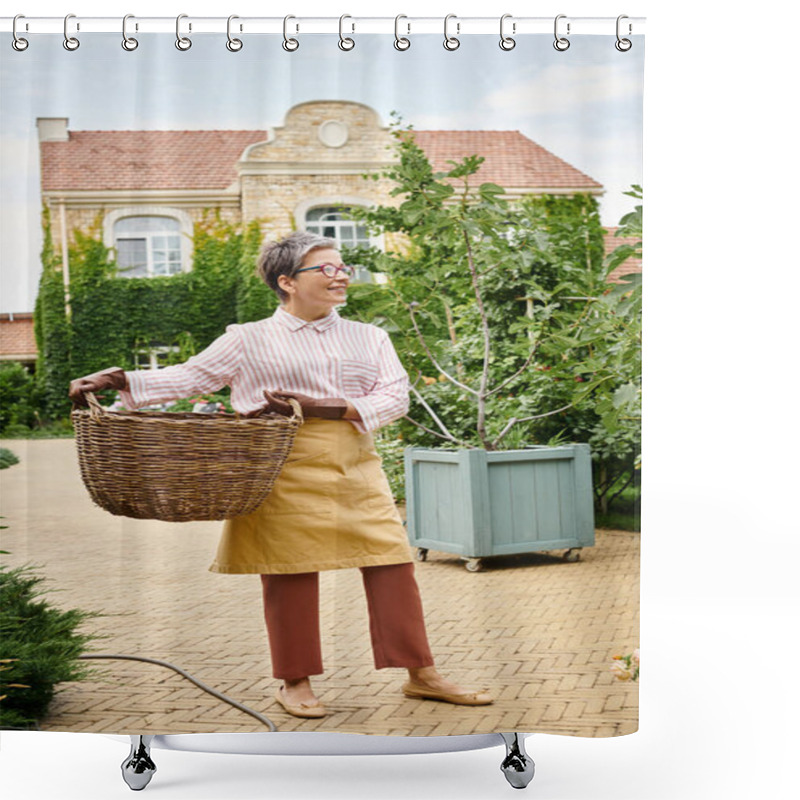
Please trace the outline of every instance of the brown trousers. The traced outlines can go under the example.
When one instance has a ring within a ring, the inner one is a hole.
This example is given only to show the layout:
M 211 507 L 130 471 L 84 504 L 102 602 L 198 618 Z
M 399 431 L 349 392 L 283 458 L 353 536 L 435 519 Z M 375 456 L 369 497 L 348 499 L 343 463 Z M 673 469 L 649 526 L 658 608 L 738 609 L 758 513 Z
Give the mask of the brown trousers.
M 434 665 L 433 658 L 427 641 L 421 600 L 412 562 L 361 568 L 368 606 L 370 632 L 376 669 L 395 667 L 414 668 Z M 265 617 L 275 678 L 293 680 L 323 673 L 319 620 L 318 572 L 261 575 Z

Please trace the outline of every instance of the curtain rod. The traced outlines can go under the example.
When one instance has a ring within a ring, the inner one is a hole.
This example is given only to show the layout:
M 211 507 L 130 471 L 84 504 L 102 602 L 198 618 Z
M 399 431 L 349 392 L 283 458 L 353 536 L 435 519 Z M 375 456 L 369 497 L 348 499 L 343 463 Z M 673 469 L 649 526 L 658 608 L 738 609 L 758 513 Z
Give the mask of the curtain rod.
M 341 17 L 311 17 L 291 15 L 287 17 L 233 17 L 229 23 L 228 17 L 202 17 L 181 14 L 179 25 L 183 36 L 212 33 L 225 35 L 229 29 L 236 34 L 298 34 L 397 34 L 401 36 L 412 36 L 416 34 L 445 34 L 445 18 L 409 16 L 389 17 L 368 17 L 345 15 Z M 503 35 L 554 34 L 557 25 L 559 35 L 635 35 L 644 33 L 645 17 L 572 17 L 565 15 L 554 17 L 516 17 L 505 14 L 502 21 Z M 77 14 L 65 17 L 40 17 L 19 15 L 16 20 L 16 34 L 65 34 L 65 29 L 69 36 L 87 33 L 122 33 L 123 17 L 83 17 Z M 462 17 L 448 14 L 447 29 L 449 36 L 481 34 L 500 34 L 502 17 Z M 175 33 L 178 25 L 175 17 L 139 17 L 130 15 L 126 24 L 127 33 Z M 11 34 L 14 29 L 14 17 L 1 17 L 0 32 Z

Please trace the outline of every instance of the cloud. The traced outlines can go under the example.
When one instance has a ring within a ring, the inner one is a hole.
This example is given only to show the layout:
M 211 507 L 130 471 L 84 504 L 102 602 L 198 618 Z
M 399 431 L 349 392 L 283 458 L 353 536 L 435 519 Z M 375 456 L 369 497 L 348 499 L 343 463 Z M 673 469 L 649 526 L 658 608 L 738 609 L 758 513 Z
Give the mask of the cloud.
M 480 103 L 491 113 L 503 114 L 504 118 L 518 118 L 535 114 L 536 118 L 572 115 L 589 106 L 599 107 L 641 105 L 642 85 L 640 73 L 614 64 L 599 66 L 591 65 L 571 66 L 554 64 L 537 73 L 516 81 L 487 94 Z
M 529 132 L 540 131 L 546 135 L 559 129 L 580 131 L 582 136 L 615 136 L 632 121 L 641 119 L 642 91 L 641 73 L 621 63 L 597 65 L 560 63 L 540 68 L 530 65 L 520 77 L 497 88 L 473 84 L 451 108 L 409 115 L 409 119 L 418 129 L 517 129 Z

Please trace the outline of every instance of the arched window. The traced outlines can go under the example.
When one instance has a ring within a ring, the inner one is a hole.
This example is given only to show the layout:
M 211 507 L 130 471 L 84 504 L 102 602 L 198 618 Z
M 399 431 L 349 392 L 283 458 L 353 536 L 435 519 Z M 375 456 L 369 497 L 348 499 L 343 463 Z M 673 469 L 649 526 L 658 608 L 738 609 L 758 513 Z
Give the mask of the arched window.
M 368 247 L 371 243 L 366 227 L 351 218 L 349 206 L 323 206 L 309 209 L 306 214 L 305 226 L 307 231 L 326 237 L 335 239 L 339 247 Z M 361 282 L 372 282 L 373 276 L 367 269 L 356 266 L 354 280 Z
M 310 232 L 323 236 L 336 239 L 338 245 L 349 247 L 368 246 L 370 242 L 366 227 L 351 219 L 348 206 L 311 208 L 307 213 L 306 220 L 306 229 Z
M 176 218 L 161 216 L 131 216 L 121 218 L 114 223 L 113 233 L 119 274 L 125 277 L 148 277 L 173 275 L 183 272 L 181 246 L 180 223 Z

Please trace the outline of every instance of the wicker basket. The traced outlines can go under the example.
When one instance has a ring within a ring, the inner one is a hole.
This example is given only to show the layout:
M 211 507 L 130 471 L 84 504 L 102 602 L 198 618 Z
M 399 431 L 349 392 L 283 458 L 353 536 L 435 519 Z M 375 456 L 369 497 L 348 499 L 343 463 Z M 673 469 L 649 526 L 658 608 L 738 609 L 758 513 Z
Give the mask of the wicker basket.
M 229 414 L 174 413 L 149 411 L 115 412 L 103 408 L 92 393 L 86 393 L 89 409 L 75 408 L 70 415 L 75 429 L 81 477 L 94 502 L 112 514 L 142 519 L 157 519 L 169 521 L 219 520 L 251 513 L 263 502 L 269 493 L 290 451 L 297 431 L 303 420 L 299 404 L 290 399 L 295 415 L 243 418 Z

